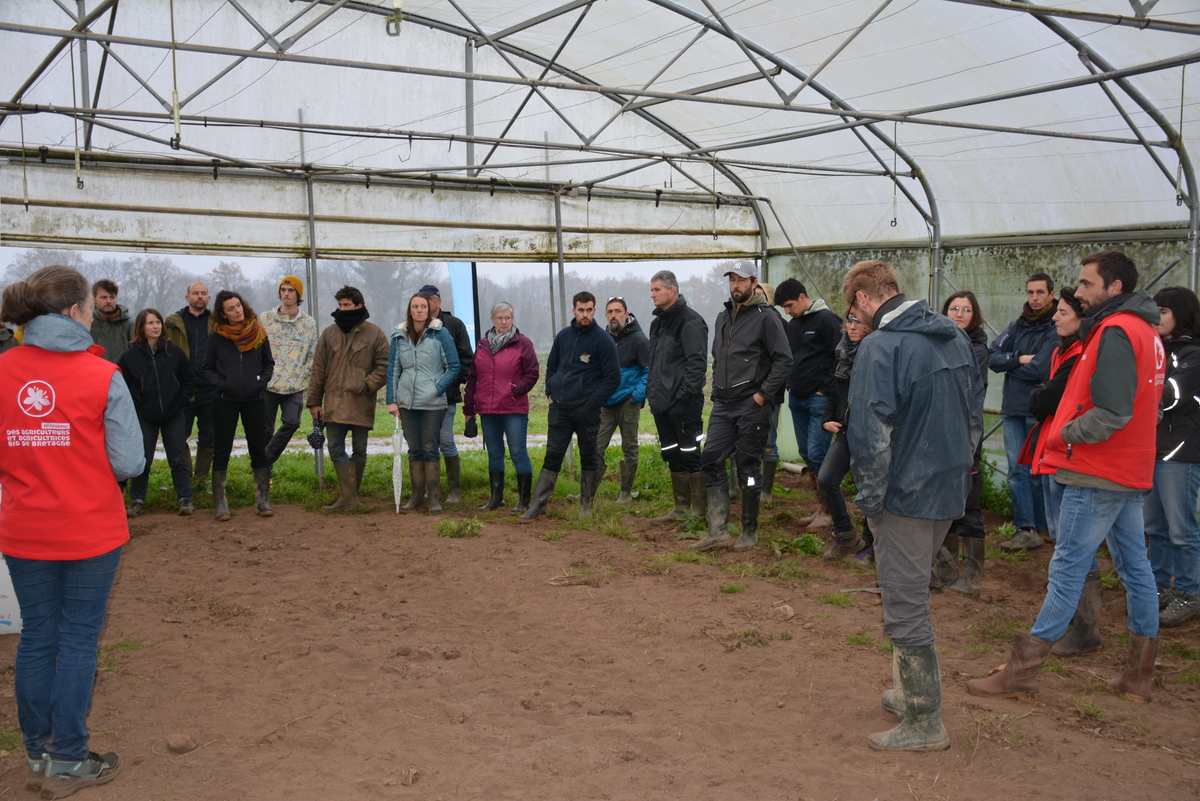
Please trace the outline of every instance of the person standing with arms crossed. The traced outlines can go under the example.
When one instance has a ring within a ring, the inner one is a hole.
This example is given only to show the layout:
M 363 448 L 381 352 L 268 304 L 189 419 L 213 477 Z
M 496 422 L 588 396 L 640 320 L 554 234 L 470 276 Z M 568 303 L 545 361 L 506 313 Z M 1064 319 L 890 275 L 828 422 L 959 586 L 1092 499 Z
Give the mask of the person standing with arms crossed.
M 199 492 L 207 491 L 207 480 L 213 459 L 215 444 L 215 428 L 213 416 L 213 404 L 215 397 L 215 388 L 201 377 L 201 369 L 205 360 L 209 338 L 214 329 L 216 322 L 208 307 L 210 296 L 207 288 L 203 283 L 197 282 L 188 286 L 185 307 L 166 317 L 164 336 L 187 355 L 195 380 L 195 391 L 185 410 L 185 431 L 189 437 L 195 424 L 197 431 L 197 446 L 192 475 L 193 488 Z

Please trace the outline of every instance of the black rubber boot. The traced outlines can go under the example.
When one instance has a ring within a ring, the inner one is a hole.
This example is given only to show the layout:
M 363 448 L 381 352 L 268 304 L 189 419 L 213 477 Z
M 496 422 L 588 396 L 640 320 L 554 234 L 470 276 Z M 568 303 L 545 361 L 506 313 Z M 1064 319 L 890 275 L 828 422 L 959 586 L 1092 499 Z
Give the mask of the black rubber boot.
M 440 485 L 441 461 L 424 462 L 428 511 L 430 513 L 439 513 L 443 512 L 439 499 Z
M 517 479 L 518 501 L 512 510 L 512 514 L 516 515 L 526 511 L 529 507 L 532 487 L 532 473 L 527 474 L 517 474 Z
M 633 499 L 632 492 L 632 487 L 635 479 L 637 468 L 637 464 L 624 461 L 619 463 L 620 477 L 620 493 L 616 503 L 627 506 L 631 504 Z
M 478 508 L 483 511 L 489 511 L 497 509 L 503 505 L 504 475 L 504 471 L 489 471 L 489 483 L 491 492 L 491 496 L 488 502 Z
M 212 471 L 212 488 L 214 499 L 214 509 L 216 520 L 224 522 L 231 520 L 231 515 L 226 496 L 227 471 Z
M 272 471 L 270 467 L 253 469 L 253 473 L 256 507 L 256 514 L 265 517 L 272 517 L 274 513 L 269 502 L 269 497 Z
M 445 460 L 447 481 L 447 485 L 446 503 L 458 504 L 461 500 L 461 461 L 459 456 L 446 456 Z
M 960 541 L 963 557 L 958 580 L 952 584 L 945 586 L 945 590 L 961 594 L 974 596 L 980 594 L 983 572 L 985 544 L 983 538 L 971 537 L 961 537 Z
M 1063 657 L 1081 656 L 1099 651 L 1103 648 L 1103 641 L 1099 629 L 1099 621 L 1101 609 L 1102 587 L 1099 570 L 1088 571 L 1072 624 L 1070 632 L 1056 643 L 1051 650 L 1052 655 Z
M 737 552 L 749 551 L 757 544 L 757 534 L 759 511 L 761 495 L 744 489 L 742 497 L 741 533 L 738 539 L 733 545 L 731 550 Z
M 361 489 L 361 486 L 364 473 L 365 472 L 366 462 L 353 461 L 355 481 L 354 486 L 356 500 Z
M 728 532 L 728 520 L 730 512 L 730 491 L 728 487 L 707 487 L 707 508 L 708 534 L 701 540 L 690 546 L 690 550 L 703 551 L 721 550 L 731 546 L 733 541 Z
M 761 491 L 760 504 L 769 506 L 773 505 L 773 491 L 777 469 L 778 462 L 763 462 L 762 467 L 763 486 Z
M 409 459 L 410 499 L 402 508 L 402 510 L 411 511 L 420 509 L 426 498 L 425 473 L 424 463 Z
M 206 494 L 209 490 L 207 485 L 209 473 L 213 459 L 214 453 L 214 448 L 208 448 L 198 447 L 196 453 L 195 465 L 193 470 L 192 481 L 195 491 Z
M 518 517 L 518 522 L 529 522 L 546 513 L 546 506 L 553 493 L 559 472 L 542 469 L 539 475 L 533 498 L 528 509 Z
M 689 490 L 690 506 L 690 514 L 697 519 L 706 517 L 707 499 L 706 476 L 703 471 L 687 474 L 687 485 Z
M 899 725 L 889 731 L 873 734 L 869 738 L 869 746 L 876 750 L 939 751 L 949 749 L 950 740 L 941 720 L 942 687 L 937 655 L 934 644 L 912 648 L 894 648 L 894 654 L 903 704 L 903 714 Z
M 663 516 L 651 519 L 651 522 L 666 523 L 685 520 L 688 514 L 689 484 L 689 474 L 671 473 L 672 490 L 674 499 L 674 508 Z
M 580 505 L 578 519 L 585 519 L 590 518 L 591 514 L 590 506 L 596 492 L 598 486 L 600 475 L 600 471 L 582 470 L 580 473 L 580 496 L 579 503 Z

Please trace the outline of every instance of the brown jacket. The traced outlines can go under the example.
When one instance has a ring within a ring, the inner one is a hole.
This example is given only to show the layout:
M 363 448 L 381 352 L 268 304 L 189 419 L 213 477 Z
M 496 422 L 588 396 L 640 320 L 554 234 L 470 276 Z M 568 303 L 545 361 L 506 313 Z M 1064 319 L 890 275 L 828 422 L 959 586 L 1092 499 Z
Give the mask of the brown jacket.
M 336 324 L 328 326 L 322 333 L 318 341 L 305 400 L 306 407 L 322 406 L 323 421 L 371 428 L 375 425 L 376 394 L 385 385 L 389 348 L 387 337 L 376 324 L 364 321 L 351 330 L 347 337 Z

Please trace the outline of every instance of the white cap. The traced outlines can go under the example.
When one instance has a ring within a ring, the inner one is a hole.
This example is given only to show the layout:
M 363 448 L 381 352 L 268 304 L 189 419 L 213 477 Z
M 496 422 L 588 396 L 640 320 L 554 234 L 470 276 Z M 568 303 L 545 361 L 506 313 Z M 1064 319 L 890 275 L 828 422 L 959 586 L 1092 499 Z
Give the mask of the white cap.
M 733 275 L 743 278 L 753 278 L 758 279 L 760 275 L 758 266 L 754 261 L 745 259 L 735 261 L 731 268 L 724 273 L 724 278 Z

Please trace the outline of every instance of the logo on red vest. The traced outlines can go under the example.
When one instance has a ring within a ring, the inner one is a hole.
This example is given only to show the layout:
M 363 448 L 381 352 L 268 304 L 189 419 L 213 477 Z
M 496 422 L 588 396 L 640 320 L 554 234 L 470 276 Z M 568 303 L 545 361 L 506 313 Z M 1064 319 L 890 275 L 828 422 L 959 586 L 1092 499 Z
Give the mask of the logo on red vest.
M 55 393 L 53 387 L 45 381 L 37 380 L 26 383 L 18 392 L 18 405 L 29 417 L 40 418 L 49 415 L 55 407 Z

